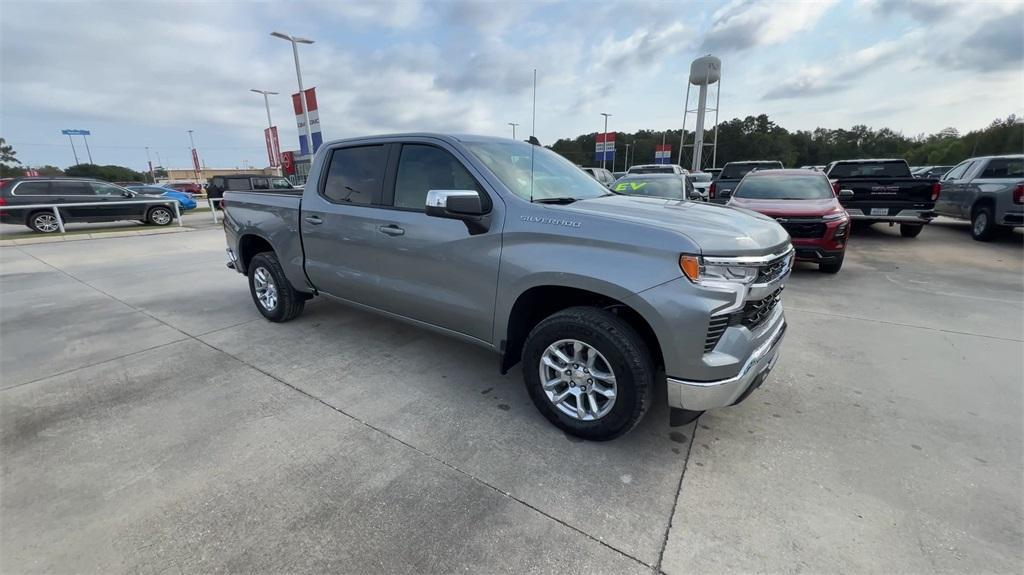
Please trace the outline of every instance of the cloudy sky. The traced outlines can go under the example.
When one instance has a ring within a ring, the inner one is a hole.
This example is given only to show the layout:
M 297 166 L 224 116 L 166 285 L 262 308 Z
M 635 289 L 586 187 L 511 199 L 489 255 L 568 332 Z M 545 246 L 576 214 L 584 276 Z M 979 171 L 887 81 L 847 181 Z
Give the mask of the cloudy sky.
M 210 168 L 266 164 L 263 99 L 249 88 L 276 90 L 271 110 L 285 149 L 297 148 L 297 130 L 288 95 L 297 89 L 290 45 L 269 35 L 273 29 L 314 39 L 316 44 L 300 47 L 305 85 L 317 87 L 325 139 L 398 131 L 448 131 L 509 135 L 508 121 L 530 125 L 532 70 L 538 68 L 537 137 L 544 143 L 601 129 L 601 112 L 611 113 L 610 130 L 679 128 L 689 61 L 709 52 L 723 59 L 722 120 L 763 112 L 788 129 L 885 125 L 912 135 L 953 126 L 962 131 L 983 127 L 995 118 L 1024 112 L 1024 4 L 1020 1 L 960 2 L 913 0 L 666 2 L 493 2 L 402 0 L 343 2 L 22 2 L 4 0 L 0 2 L 0 131 L 25 163 L 67 166 L 74 160 L 61 128 L 90 128 L 94 162 L 145 167 L 145 146 L 169 168 L 190 165 L 187 130 L 193 129 L 201 157 Z

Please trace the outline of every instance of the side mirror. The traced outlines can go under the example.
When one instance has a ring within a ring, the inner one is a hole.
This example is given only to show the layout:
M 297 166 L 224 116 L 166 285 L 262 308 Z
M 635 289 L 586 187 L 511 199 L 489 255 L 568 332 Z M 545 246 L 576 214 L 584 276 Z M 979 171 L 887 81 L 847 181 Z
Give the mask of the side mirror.
M 703 196 L 699 191 L 695 190 L 689 192 L 689 199 L 692 200 L 696 200 L 698 201 L 703 200 Z
M 134 192 L 126 190 L 127 191 L 122 192 L 122 196 L 128 198 L 134 197 L 136 195 Z
M 425 208 L 426 215 L 440 218 L 461 220 L 465 222 L 471 234 L 481 233 L 489 229 L 489 217 L 485 210 L 484 199 L 477 190 L 429 190 L 426 197 Z
M 841 189 L 838 196 L 841 199 L 849 199 L 854 197 L 855 195 L 853 191 L 848 189 Z

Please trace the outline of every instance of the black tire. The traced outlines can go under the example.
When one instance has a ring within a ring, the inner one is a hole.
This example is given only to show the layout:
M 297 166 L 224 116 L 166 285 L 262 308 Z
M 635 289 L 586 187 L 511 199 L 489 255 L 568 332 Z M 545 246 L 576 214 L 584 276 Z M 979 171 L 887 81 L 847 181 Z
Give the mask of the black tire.
M 26 225 L 31 229 L 40 233 L 55 233 L 59 231 L 56 217 L 51 210 L 37 211 L 29 215 Z
M 825 262 L 819 264 L 819 271 L 826 273 L 833 274 L 838 273 L 842 267 L 845 255 L 845 254 L 840 256 L 837 260 L 830 262 L 825 263 Z
M 557 312 L 539 323 L 530 333 L 525 343 L 522 357 L 525 383 L 528 392 L 537 409 L 552 423 L 567 433 L 586 439 L 598 441 L 611 440 L 629 431 L 639 423 L 649 408 L 653 391 L 655 370 L 649 349 L 637 332 L 626 322 L 608 311 L 591 307 L 574 307 Z M 598 419 L 586 421 L 566 415 L 549 400 L 542 386 L 540 368 L 543 354 L 550 345 L 563 339 L 576 339 L 597 350 L 607 362 L 615 377 L 615 401 L 608 412 Z
M 925 225 L 921 224 L 900 224 L 900 233 L 902 237 L 909 238 L 914 238 L 918 236 L 922 231 Z
M 247 271 L 250 293 L 257 308 L 264 317 L 273 322 L 285 322 L 294 319 L 303 311 L 306 298 L 294 289 L 288 280 L 274 252 L 263 252 L 254 256 L 248 266 Z M 263 269 L 273 283 L 276 299 L 273 306 L 268 308 L 261 300 L 257 293 L 257 273 Z
M 971 234 L 974 239 L 978 241 L 990 241 L 996 238 L 999 234 L 1000 230 L 998 224 L 995 222 L 994 211 L 990 205 L 981 205 L 974 208 L 972 212 L 971 225 Z
M 166 226 L 171 224 L 174 220 L 174 211 L 166 206 L 157 206 L 152 208 L 147 212 L 146 221 L 148 224 L 160 226 Z

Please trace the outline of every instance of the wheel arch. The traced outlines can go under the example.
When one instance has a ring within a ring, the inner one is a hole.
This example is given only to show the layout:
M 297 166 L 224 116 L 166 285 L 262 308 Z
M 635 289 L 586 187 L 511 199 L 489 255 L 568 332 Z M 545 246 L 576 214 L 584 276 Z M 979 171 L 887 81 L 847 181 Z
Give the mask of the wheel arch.
M 276 252 L 270 242 L 260 235 L 250 233 L 240 237 L 238 241 L 238 257 L 237 264 L 241 273 L 247 275 L 248 266 L 254 256 L 263 252 Z
M 547 317 L 564 309 L 579 306 L 590 306 L 610 311 L 634 328 L 648 347 L 657 366 L 664 366 L 660 344 L 653 328 L 640 312 L 624 302 L 625 298 L 573 286 L 556 284 L 533 285 L 520 293 L 510 307 L 504 328 L 499 332 L 500 369 L 502 374 L 506 373 L 520 361 L 526 338 L 535 326 Z

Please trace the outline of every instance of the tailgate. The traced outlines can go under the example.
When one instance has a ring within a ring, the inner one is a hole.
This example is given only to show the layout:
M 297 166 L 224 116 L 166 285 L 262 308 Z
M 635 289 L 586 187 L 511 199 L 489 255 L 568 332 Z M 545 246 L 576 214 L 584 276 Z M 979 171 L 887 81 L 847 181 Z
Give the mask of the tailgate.
M 854 197 L 841 199 L 842 205 L 848 209 L 857 209 L 869 207 L 897 207 L 903 209 L 911 208 L 930 209 L 935 205 L 932 199 L 933 187 L 937 180 L 929 179 L 901 178 L 839 178 L 839 190 L 850 190 L 854 192 Z

